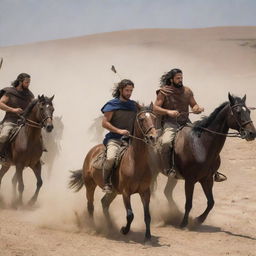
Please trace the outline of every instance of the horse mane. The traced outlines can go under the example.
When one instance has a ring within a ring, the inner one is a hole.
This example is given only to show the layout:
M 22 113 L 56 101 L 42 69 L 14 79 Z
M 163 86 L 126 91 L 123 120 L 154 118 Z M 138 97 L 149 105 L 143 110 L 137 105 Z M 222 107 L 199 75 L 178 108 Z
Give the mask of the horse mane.
M 195 132 L 200 133 L 204 130 L 201 128 L 205 128 L 209 127 L 216 118 L 216 117 L 219 113 L 219 112 L 223 110 L 226 105 L 230 103 L 228 101 L 223 103 L 212 112 L 209 116 L 205 116 L 200 120 L 193 123 L 193 129 L 191 129 Z
M 24 111 L 22 116 L 25 118 L 29 115 L 32 110 L 37 103 L 38 101 L 38 99 L 35 99 L 31 101 L 29 105 L 28 105 Z

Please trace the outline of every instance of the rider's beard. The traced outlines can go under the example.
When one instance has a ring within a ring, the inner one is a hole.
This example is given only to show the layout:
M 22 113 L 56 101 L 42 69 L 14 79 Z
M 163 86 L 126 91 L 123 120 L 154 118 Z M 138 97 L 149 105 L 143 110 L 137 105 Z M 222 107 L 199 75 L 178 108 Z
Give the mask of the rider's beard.
M 23 84 L 22 87 L 23 92 L 24 91 L 28 90 L 28 87 L 25 87 Z
M 124 100 L 128 101 L 130 98 L 130 97 L 131 96 L 127 97 L 126 96 L 122 94 L 123 95 L 121 95 Z
M 183 84 L 181 80 L 179 83 L 174 83 L 173 81 L 173 86 L 176 88 L 182 88 L 183 86 Z

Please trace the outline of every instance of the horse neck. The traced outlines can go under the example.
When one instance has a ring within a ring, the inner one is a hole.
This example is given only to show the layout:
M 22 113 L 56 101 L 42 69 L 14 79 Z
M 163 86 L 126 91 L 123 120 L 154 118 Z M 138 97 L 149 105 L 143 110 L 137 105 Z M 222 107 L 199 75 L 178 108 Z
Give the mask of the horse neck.
M 134 153 L 135 160 L 137 158 L 141 159 L 144 158 L 144 154 L 146 153 L 147 145 L 144 141 L 142 141 L 144 138 L 142 133 L 136 122 L 134 129 L 134 136 L 137 138 L 132 138 L 131 146 L 132 146 Z
M 40 138 L 41 134 L 41 128 L 33 127 L 33 124 L 29 125 L 28 123 L 25 127 L 25 130 L 28 137 L 32 137 L 33 139 Z M 33 109 L 29 115 L 28 115 L 27 119 L 37 123 L 39 123 L 39 122 L 36 116 L 36 113 Z
M 226 105 L 219 113 L 216 117 L 214 121 L 207 127 L 208 129 L 218 133 L 227 134 L 227 133 L 229 129 L 227 122 L 229 110 L 229 105 Z M 211 149 L 215 149 L 217 153 L 221 153 L 220 152 L 223 147 L 226 140 L 226 136 L 224 135 L 220 135 L 205 131 L 204 132 L 202 136 L 203 137 L 207 137 L 207 141 L 209 142 L 209 146 Z

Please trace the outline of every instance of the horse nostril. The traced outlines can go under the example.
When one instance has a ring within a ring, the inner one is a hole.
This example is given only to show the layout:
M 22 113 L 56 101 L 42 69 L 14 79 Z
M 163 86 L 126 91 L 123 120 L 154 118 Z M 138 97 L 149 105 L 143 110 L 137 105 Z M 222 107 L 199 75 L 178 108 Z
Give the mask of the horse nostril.
M 46 127 L 46 131 L 49 132 L 51 132 L 53 129 L 53 125 L 47 125 Z

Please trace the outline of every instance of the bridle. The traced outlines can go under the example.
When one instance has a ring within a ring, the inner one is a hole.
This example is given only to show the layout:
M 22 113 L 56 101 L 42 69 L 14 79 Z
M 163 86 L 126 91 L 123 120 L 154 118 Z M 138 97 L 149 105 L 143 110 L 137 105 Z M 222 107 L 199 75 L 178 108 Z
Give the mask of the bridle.
M 144 137 L 148 136 L 146 135 L 155 127 L 152 123 L 152 126 L 151 126 L 144 132 L 140 124 L 139 116 L 144 113 L 149 113 L 155 117 L 156 117 L 154 113 L 152 111 L 148 111 L 145 110 L 141 111 L 136 115 L 136 121 L 138 124 L 138 126 L 143 136 Z
M 231 114 L 232 114 L 235 120 L 239 127 L 239 132 L 242 137 L 243 137 L 242 134 L 243 131 L 245 131 L 245 128 L 244 127 L 248 124 L 254 122 L 250 119 L 247 121 L 240 123 L 235 114 L 233 110 L 234 110 L 234 108 L 238 106 L 245 107 L 247 110 L 248 108 L 244 105 L 246 104 L 237 103 L 239 104 L 236 104 L 232 106 L 230 106 L 231 110 Z
M 142 141 L 147 144 L 150 145 L 152 145 L 148 142 L 147 137 L 148 133 L 154 128 L 156 127 L 152 124 L 152 126 L 151 126 L 145 131 L 143 131 L 143 129 L 140 123 L 139 116 L 144 113 L 149 113 L 155 117 L 155 114 L 151 111 L 143 110 L 138 113 L 137 113 L 136 117 L 136 121 L 141 132 L 143 136 L 143 139 L 133 135 L 129 135 L 129 137 Z
M 45 118 L 43 115 L 41 111 L 40 110 L 40 115 L 41 121 L 39 122 L 34 121 L 30 119 L 23 117 L 25 116 L 20 115 L 20 116 L 23 120 L 25 125 L 35 128 L 41 129 L 45 127 L 45 121 L 49 119 L 53 120 L 52 116 L 48 115 Z

